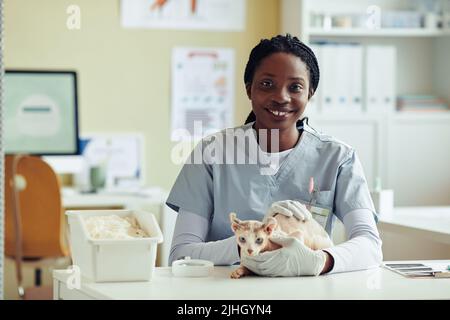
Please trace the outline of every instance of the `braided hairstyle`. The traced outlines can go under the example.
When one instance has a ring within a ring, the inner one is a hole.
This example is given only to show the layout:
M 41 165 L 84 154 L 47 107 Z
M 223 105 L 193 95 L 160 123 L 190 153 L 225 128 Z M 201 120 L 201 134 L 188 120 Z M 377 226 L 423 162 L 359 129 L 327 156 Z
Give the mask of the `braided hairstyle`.
M 317 60 L 313 51 L 296 37 L 293 37 L 289 34 L 284 35 L 278 35 L 270 39 L 262 39 L 259 44 L 252 49 L 244 73 L 244 81 L 246 86 L 251 85 L 256 70 L 260 65 L 262 60 L 272 54 L 282 52 L 292 54 L 300 58 L 306 65 L 309 75 L 310 88 L 309 89 L 308 98 L 311 98 L 314 94 L 318 86 L 320 75 L 319 66 Z M 255 114 L 251 111 L 245 122 L 245 124 L 256 120 Z M 297 123 L 301 125 L 302 119 Z

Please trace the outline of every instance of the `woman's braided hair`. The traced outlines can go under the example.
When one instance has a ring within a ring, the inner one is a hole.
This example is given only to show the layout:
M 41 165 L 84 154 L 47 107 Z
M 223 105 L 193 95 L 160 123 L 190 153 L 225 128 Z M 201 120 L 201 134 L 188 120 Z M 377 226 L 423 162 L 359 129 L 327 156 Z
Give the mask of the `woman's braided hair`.
M 299 57 L 306 65 L 309 75 L 309 80 L 310 84 L 309 89 L 309 99 L 313 96 L 318 86 L 320 75 L 318 62 L 313 51 L 296 37 L 289 34 L 284 35 L 278 35 L 270 39 L 262 39 L 259 44 L 252 49 L 244 73 L 244 81 L 246 86 L 252 83 L 255 71 L 260 64 L 262 60 L 272 54 L 282 52 L 292 54 Z M 247 123 L 257 120 L 253 112 L 251 112 L 248 117 L 245 123 Z

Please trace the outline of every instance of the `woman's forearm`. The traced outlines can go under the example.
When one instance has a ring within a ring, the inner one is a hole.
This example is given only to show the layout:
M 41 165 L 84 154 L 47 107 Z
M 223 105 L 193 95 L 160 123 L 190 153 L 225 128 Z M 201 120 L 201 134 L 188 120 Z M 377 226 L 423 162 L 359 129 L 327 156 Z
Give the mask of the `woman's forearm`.
M 188 256 L 194 259 L 200 259 L 212 261 L 216 265 L 231 265 L 240 261 L 239 257 L 235 237 L 225 239 L 211 242 L 187 243 L 182 243 L 172 246 L 170 257 L 170 265 L 175 260 Z
M 331 255 L 334 261 L 334 266 L 327 272 L 335 273 L 367 269 L 381 264 L 383 255 L 381 247 L 382 243 L 372 214 L 369 210 L 356 210 L 347 214 L 344 218 L 344 223 L 348 236 L 349 240 L 331 248 L 324 249 L 327 253 Z
M 209 227 L 207 219 L 199 215 L 181 210 L 178 214 L 173 237 L 169 260 L 169 266 L 175 260 L 188 256 L 194 259 L 200 259 L 212 261 L 216 265 L 231 265 L 240 261 L 235 237 L 231 237 L 226 239 L 210 242 L 206 242 L 206 237 Z

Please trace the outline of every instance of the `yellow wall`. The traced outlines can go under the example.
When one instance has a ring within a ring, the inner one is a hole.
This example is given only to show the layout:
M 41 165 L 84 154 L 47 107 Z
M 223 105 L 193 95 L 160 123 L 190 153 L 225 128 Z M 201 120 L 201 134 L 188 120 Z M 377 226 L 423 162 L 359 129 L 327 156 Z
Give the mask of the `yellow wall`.
M 80 132 L 143 132 L 146 140 L 147 183 L 169 189 L 181 167 L 171 163 L 170 154 L 174 144 L 169 141 L 170 119 L 170 83 L 171 49 L 175 46 L 205 46 L 234 48 L 236 54 L 235 125 L 243 123 L 250 109 L 243 85 L 243 72 L 250 50 L 261 38 L 270 37 L 278 33 L 279 17 L 279 0 L 247 0 L 247 11 L 246 30 L 242 32 L 177 31 L 142 29 L 123 29 L 120 25 L 119 0 L 4 0 L 5 22 L 5 68 L 75 69 L 79 72 Z M 73 3 L 81 8 L 81 30 L 70 30 L 66 28 L 67 7 Z

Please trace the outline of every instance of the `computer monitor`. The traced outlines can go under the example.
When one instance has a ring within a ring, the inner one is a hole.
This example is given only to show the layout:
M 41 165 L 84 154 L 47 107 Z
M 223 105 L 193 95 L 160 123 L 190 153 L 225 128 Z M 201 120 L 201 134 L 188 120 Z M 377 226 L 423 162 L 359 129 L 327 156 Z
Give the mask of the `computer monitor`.
M 73 71 L 47 71 L 25 70 L 6 70 L 4 80 L 4 94 L 5 136 L 4 145 L 6 154 L 56 155 L 71 155 L 78 154 L 79 149 L 78 144 L 79 137 L 78 125 L 77 82 L 77 74 Z

